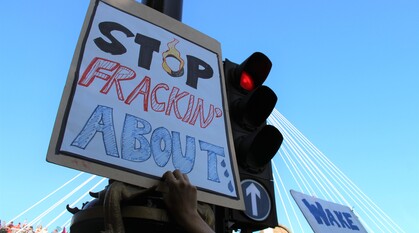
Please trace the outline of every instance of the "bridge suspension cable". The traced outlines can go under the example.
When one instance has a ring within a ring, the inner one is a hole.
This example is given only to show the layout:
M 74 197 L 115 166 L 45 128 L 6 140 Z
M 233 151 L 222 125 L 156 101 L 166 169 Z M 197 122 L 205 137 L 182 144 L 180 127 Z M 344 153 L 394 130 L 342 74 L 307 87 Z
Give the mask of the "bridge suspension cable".
M 61 204 L 75 193 L 97 176 L 93 175 L 92 176 L 88 178 L 88 179 L 78 186 L 73 190 L 58 201 L 30 222 L 29 221 L 28 226 L 34 225 L 36 223 L 41 220 L 45 216 L 60 205 Z M 24 229 L 22 229 L 18 232 L 20 232 Z
M 87 191 L 81 196 L 70 205 L 71 206 L 73 206 L 80 202 L 80 201 L 88 195 L 91 190 L 93 190 L 106 180 L 106 178 L 102 178 L 100 181 L 95 184 Z M 47 228 L 51 225 L 58 219 L 63 215 L 68 212 L 65 208 L 60 214 L 48 223 L 45 227 L 47 227 Z M 93 177 L 94 179 L 93 175 L 91 178 Z
M 347 206 L 352 207 L 354 212 L 369 232 L 405 232 L 369 198 L 340 170 L 295 127 L 278 111 L 274 109 L 267 123 L 274 125 L 280 130 L 284 137 L 284 141 L 278 153 L 279 156 L 275 157 L 273 161 L 273 170 L 275 181 L 279 181 L 283 186 L 288 187 L 288 191 L 291 189 L 298 189 L 302 192 L 311 195 L 333 202 Z M 297 187 L 293 188 L 284 184 L 284 179 L 281 178 L 286 171 L 282 170 L 278 172 L 276 163 L 282 164 L 277 157 L 281 158 L 283 163 Z M 289 203 L 283 204 L 283 208 L 294 205 L 288 197 Z M 284 195 L 291 196 L 284 187 L 285 192 L 280 194 L 282 200 Z M 304 231 L 300 223 L 298 232 Z M 292 225 L 287 213 L 287 220 L 292 227 Z M 356 206 L 356 213 L 353 207 Z M 277 190 L 279 194 L 279 188 Z
M 23 211 L 23 212 L 19 214 L 8 222 L 8 224 L 13 221 L 17 219 L 35 207 L 44 201 L 57 192 L 63 188 L 76 179 L 83 174 L 85 173 L 81 172 L 74 177 L 68 181 L 66 182 L 58 188 L 53 191 L 27 209 Z

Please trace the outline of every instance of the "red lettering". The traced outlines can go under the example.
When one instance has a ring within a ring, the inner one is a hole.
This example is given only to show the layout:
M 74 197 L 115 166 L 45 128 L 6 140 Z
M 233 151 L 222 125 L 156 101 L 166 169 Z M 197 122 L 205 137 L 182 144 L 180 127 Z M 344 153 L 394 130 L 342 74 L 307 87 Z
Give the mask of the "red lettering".
M 154 111 L 159 112 L 163 112 L 165 108 L 165 103 L 163 102 L 159 102 L 157 99 L 157 90 L 161 88 L 166 89 L 164 90 L 169 90 L 169 89 L 168 85 L 163 83 L 158 83 L 153 89 L 151 95 L 151 107 Z
M 149 77 L 147 76 L 144 77 L 144 78 L 130 94 L 125 102 L 126 104 L 130 105 L 133 100 L 140 94 L 144 95 L 143 96 L 143 108 L 146 113 L 148 110 L 148 103 L 151 81 Z
M 193 108 L 195 96 L 194 95 L 190 95 L 189 101 L 188 103 L 188 107 L 186 112 L 182 120 L 184 122 L 188 122 L 191 116 Z
M 117 95 L 119 100 L 124 101 L 123 93 L 120 82 L 126 80 L 131 80 L 135 78 L 136 74 L 133 70 L 127 67 L 123 66 L 116 62 L 96 57 L 91 62 L 83 74 L 81 78 L 77 84 L 88 87 L 94 80 L 95 78 L 99 78 L 103 80 L 107 81 L 100 91 L 100 92 L 106 95 L 114 84 L 115 84 Z M 108 73 L 104 73 L 103 71 L 108 71 Z
M 112 72 L 121 65 L 119 63 L 108 60 L 101 58 L 95 57 L 91 62 L 84 72 L 81 78 L 78 83 L 80 85 L 88 87 L 93 81 L 95 78 L 99 78 L 104 80 L 108 80 L 110 79 L 110 75 L 101 71 L 105 70 L 111 72 Z
M 183 122 L 193 125 L 198 121 L 201 128 L 205 128 L 210 125 L 214 118 L 220 118 L 223 114 L 221 109 L 215 107 L 210 103 L 207 115 L 205 115 L 205 106 L 203 98 L 197 98 L 193 95 L 186 91 L 182 91 L 177 87 L 170 88 L 168 84 L 164 83 L 159 83 L 152 87 L 150 77 L 145 76 L 135 88 L 130 93 L 125 100 L 124 93 L 121 82 L 135 79 L 136 75 L 135 71 L 119 63 L 102 58 L 96 57 L 89 64 L 77 84 L 88 88 L 96 78 L 106 81 L 102 88 L 100 89 L 100 93 L 107 95 L 114 85 L 118 99 L 129 106 L 139 95 L 143 96 L 143 102 L 141 106 L 144 112 L 148 112 L 149 103 L 152 110 L 156 112 L 164 112 L 168 117 L 173 113 L 175 117 Z M 161 93 L 169 92 L 167 101 L 163 101 Z M 187 95 L 190 98 L 186 99 Z
M 123 91 L 122 90 L 120 82 L 122 81 L 134 79 L 136 75 L 134 71 L 129 68 L 121 65 L 106 83 L 100 91 L 101 93 L 106 94 L 108 93 L 113 84 L 115 84 L 117 95 L 119 100 L 124 101 Z
M 207 118 L 205 118 L 204 113 L 203 99 L 199 98 L 198 97 L 198 102 L 196 107 L 195 110 L 194 114 L 188 124 L 195 125 L 198 115 L 200 118 L 200 127 L 202 128 L 206 128 L 212 121 L 213 120 L 215 111 L 214 112 L 214 107 L 211 103 L 210 106 L 209 112 Z
M 179 111 L 178 104 L 179 100 L 188 95 L 190 94 L 187 92 L 183 92 L 179 94 L 178 94 L 180 89 L 176 87 L 173 87 L 168 100 L 166 111 L 166 115 L 168 115 L 169 116 L 173 108 L 175 115 L 178 119 L 182 119 L 182 117 Z

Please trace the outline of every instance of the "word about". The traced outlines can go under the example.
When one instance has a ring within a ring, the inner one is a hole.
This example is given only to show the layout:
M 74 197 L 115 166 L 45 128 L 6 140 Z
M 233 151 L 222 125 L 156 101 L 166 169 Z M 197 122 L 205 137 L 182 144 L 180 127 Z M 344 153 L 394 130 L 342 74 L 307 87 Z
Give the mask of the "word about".
M 168 128 L 162 127 L 158 127 L 153 130 L 151 125 L 147 120 L 128 114 L 125 115 L 121 136 L 121 156 L 119 152 L 114 124 L 113 109 L 110 107 L 98 105 L 74 140 L 71 145 L 84 150 L 98 133 L 101 134 L 105 150 L 107 155 L 134 162 L 144 162 L 153 157 L 154 161 L 158 167 L 165 167 L 169 162 L 172 157 L 172 162 L 175 169 L 179 169 L 182 173 L 188 173 L 193 170 L 197 153 L 195 137 L 186 135 L 186 140 L 185 147 L 182 149 L 180 133 L 176 131 L 169 132 Z M 225 168 L 224 160 L 219 164 L 218 157 L 225 158 L 224 148 L 198 139 L 199 148 L 207 158 L 207 179 L 214 182 L 220 183 L 218 172 L 218 164 Z M 233 187 L 230 181 L 229 190 L 233 192 Z M 224 174 L 227 178 L 229 176 Z

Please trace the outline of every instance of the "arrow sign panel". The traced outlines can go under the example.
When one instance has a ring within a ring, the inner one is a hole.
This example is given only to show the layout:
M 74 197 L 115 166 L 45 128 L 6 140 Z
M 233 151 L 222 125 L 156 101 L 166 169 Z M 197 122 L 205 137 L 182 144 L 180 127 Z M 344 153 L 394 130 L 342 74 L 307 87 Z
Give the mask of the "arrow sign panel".
M 251 198 L 252 210 L 252 215 L 257 216 L 258 216 L 257 201 L 256 197 L 260 199 L 260 192 L 258 188 L 253 184 L 255 183 L 250 183 L 250 184 L 246 189 L 246 196 L 249 196 L 249 194 Z
M 245 201 L 245 212 L 244 210 L 245 215 L 252 219 L 256 221 L 263 221 L 268 217 L 271 210 L 271 201 L 268 193 L 264 187 L 259 183 L 253 180 L 248 179 L 241 181 L 242 190 L 245 190 L 244 203 Z

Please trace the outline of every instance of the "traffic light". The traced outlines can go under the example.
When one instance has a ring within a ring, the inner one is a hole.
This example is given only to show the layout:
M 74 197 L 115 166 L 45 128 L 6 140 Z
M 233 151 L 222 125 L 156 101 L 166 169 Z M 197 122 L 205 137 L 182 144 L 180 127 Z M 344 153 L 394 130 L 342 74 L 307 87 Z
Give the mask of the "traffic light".
M 278 225 L 276 212 L 272 170 L 270 162 L 278 150 L 283 140 L 282 134 L 273 126 L 266 124 L 266 120 L 269 116 L 274 108 L 277 101 L 277 96 L 269 87 L 262 85 L 266 79 L 270 71 L 272 64 L 268 57 L 262 53 L 256 52 L 240 64 L 236 64 L 226 59 L 224 62 L 224 70 L 231 125 L 232 129 L 235 150 L 238 163 L 241 182 L 246 209 L 245 211 L 226 209 L 224 220 L 228 221 L 231 229 L 261 230 L 270 227 L 274 227 Z

